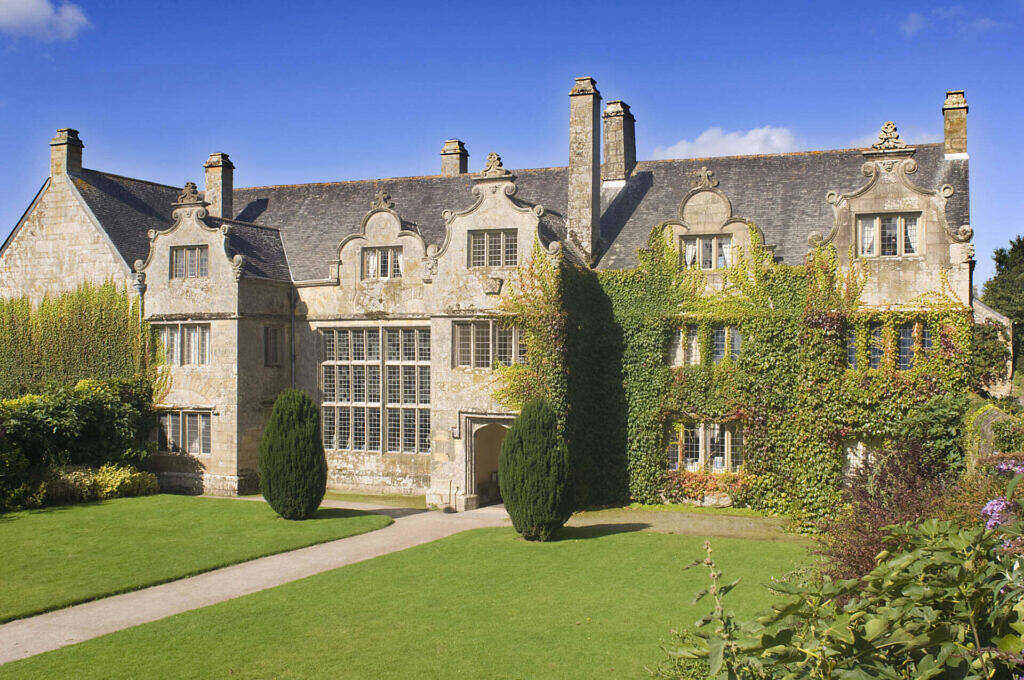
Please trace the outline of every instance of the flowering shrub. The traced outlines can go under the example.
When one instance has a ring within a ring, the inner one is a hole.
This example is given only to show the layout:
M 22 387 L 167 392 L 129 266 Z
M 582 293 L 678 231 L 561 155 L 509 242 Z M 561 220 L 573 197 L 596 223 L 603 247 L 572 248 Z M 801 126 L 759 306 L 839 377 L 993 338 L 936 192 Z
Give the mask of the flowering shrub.
M 706 496 L 723 494 L 727 495 L 735 503 L 750 482 L 749 476 L 742 471 L 735 473 L 713 473 L 706 471 L 673 470 L 665 473 L 661 494 L 663 500 L 668 503 L 702 502 Z
M 159 490 L 157 479 L 152 473 L 139 471 L 132 467 L 107 464 L 97 469 L 84 466 L 59 466 L 49 471 L 44 478 L 45 505 L 62 505 L 114 498 L 156 494 Z

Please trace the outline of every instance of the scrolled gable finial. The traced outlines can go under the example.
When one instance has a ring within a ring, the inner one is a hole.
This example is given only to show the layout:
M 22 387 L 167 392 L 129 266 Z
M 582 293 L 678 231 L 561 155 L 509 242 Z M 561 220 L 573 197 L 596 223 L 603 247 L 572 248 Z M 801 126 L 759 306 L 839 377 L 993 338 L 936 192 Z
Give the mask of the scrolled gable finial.
M 900 139 L 899 133 L 895 124 L 893 121 L 886 121 L 883 125 L 878 135 L 879 141 L 871 145 L 873 149 L 880 151 L 888 151 L 906 149 L 907 147 L 906 143 Z
M 488 155 L 485 167 L 478 176 L 482 178 L 503 178 L 511 176 L 511 172 L 503 167 L 501 158 L 499 154 L 491 151 Z
M 378 187 L 373 200 L 371 203 L 371 209 L 384 210 L 390 210 L 394 208 L 394 204 L 389 193 L 382 187 Z
M 180 204 L 200 203 L 201 201 L 197 187 L 197 185 L 193 182 L 186 182 L 181 192 L 179 193 L 177 201 Z
M 694 178 L 694 188 L 709 189 L 718 186 L 719 182 L 718 180 L 713 178 L 713 171 L 709 170 L 706 166 L 702 166 L 699 170 L 695 170 L 690 173 Z

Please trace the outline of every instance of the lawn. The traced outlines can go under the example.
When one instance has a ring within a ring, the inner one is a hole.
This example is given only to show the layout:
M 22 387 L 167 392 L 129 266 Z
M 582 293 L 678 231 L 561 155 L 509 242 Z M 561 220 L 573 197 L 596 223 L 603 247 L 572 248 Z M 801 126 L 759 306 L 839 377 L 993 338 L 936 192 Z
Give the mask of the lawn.
M 0 569 L 0 622 L 151 585 L 263 556 L 374 530 L 392 523 L 390 518 L 353 511 L 321 508 L 314 518 L 296 523 L 279 518 L 265 503 L 169 495 L 156 495 L 0 515 L 0 546 L 4 546 Z
M 645 667 L 658 663 L 671 628 L 692 623 L 707 610 L 708 604 L 692 605 L 693 592 L 707 583 L 704 568 L 684 571 L 685 564 L 703 556 L 701 537 L 632 531 L 629 524 L 612 531 L 608 526 L 568 529 L 563 540 L 546 544 L 525 543 L 509 529 L 480 529 L 324 573 L 269 590 L 172 617 L 0 667 L 0 678 L 381 678 L 645 678 Z M 729 599 L 737 614 L 745 618 L 775 599 L 761 584 L 807 561 L 807 553 L 799 543 L 722 539 L 712 540 L 726 579 L 743 578 Z

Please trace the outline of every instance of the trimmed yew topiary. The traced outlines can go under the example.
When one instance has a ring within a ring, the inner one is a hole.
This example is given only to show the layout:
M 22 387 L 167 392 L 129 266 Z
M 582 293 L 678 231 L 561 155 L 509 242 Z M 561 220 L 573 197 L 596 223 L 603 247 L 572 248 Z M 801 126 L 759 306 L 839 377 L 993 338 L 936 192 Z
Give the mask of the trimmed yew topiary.
M 552 407 L 544 399 L 533 399 L 525 403 L 520 414 L 506 435 L 499 460 L 499 479 L 501 495 L 516 530 L 527 540 L 549 541 L 573 513 L 573 500 L 568 449 L 558 433 L 557 416 Z
M 318 509 L 326 490 L 327 465 L 322 443 L 319 412 L 315 404 L 305 392 L 289 388 L 280 394 L 275 403 L 261 441 L 259 458 L 260 490 L 269 505 L 284 519 L 307 519 Z

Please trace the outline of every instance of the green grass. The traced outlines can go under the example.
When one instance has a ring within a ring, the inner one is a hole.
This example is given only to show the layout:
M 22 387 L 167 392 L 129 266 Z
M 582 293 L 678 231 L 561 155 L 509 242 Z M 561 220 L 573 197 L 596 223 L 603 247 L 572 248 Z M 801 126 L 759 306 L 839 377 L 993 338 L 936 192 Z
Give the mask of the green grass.
M 0 622 L 164 582 L 262 556 L 378 529 L 391 523 L 390 517 L 322 507 L 313 518 L 296 523 L 279 518 L 265 503 L 168 495 L 156 495 L 0 515 Z
M 646 511 L 690 513 L 750 517 L 768 517 L 768 514 L 749 508 L 725 507 L 708 507 L 686 504 L 649 504 L 633 503 L 625 507 L 628 509 Z
M 400 507 L 420 509 L 427 509 L 425 496 L 417 496 L 394 494 L 363 494 L 328 490 L 325 495 L 325 499 L 376 504 L 394 507 Z
M 658 664 L 672 628 L 691 624 L 708 610 L 708 603 L 692 604 L 693 593 L 708 582 L 704 567 L 684 572 L 684 566 L 703 555 L 701 537 L 635 531 L 628 525 L 566 529 L 563 540 L 546 544 L 526 543 L 508 529 L 479 529 L 335 570 L 276 588 L 140 626 L 0 667 L 0 680 L 36 678 L 405 678 L 645 678 L 644 667 Z M 746 618 L 776 599 L 760 584 L 809 560 L 803 547 L 792 543 L 713 538 L 716 557 L 727 579 L 743 578 L 728 600 L 738 616 Z

